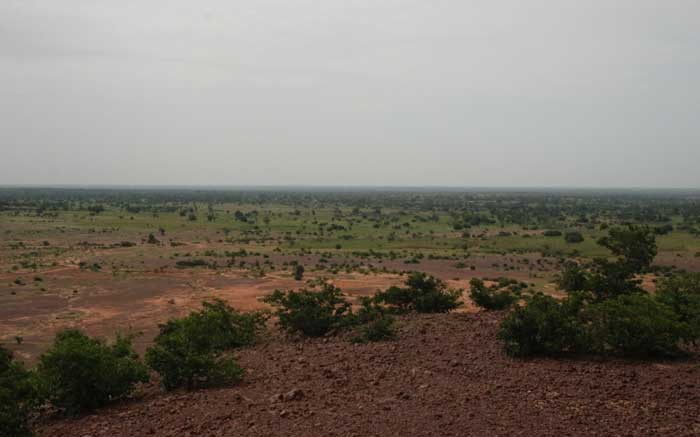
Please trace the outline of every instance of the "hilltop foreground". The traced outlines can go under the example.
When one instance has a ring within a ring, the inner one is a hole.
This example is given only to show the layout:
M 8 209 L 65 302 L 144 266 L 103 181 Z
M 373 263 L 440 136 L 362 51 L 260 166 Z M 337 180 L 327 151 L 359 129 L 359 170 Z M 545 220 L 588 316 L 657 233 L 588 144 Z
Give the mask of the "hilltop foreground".
M 401 319 L 400 335 L 397 341 L 360 345 L 353 344 L 341 337 L 295 342 L 276 334 L 261 344 L 235 354 L 248 372 L 243 383 L 233 388 L 165 393 L 155 386 L 145 386 L 138 398 L 76 419 L 41 418 L 37 426 L 39 436 L 385 436 L 399 435 L 410 436 L 568 435 L 683 436 L 700 435 L 700 365 L 697 360 L 658 362 L 575 359 L 541 359 L 519 360 L 506 356 L 496 336 L 500 314 L 491 313 L 457 313 L 446 315 L 412 315 Z

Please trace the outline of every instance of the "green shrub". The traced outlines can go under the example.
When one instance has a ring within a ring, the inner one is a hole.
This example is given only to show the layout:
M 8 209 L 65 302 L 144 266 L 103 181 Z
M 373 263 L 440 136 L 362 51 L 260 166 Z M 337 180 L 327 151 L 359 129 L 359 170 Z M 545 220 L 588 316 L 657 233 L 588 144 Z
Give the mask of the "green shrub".
M 567 243 L 573 244 L 580 243 L 584 241 L 584 237 L 583 236 L 580 232 L 576 231 L 569 231 L 564 234 L 564 238 Z
M 554 237 L 561 236 L 562 234 L 562 232 L 558 230 L 547 230 L 545 231 L 544 231 L 543 235 L 547 237 Z
M 448 289 L 445 283 L 439 279 L 421 272 L 413 272 L 407 279 L 404 287 L 392 287 L 375 295 L 376 301 L 390 306 L 396 311 L 402 312 L 415 311 L 422 313 L 441 313 L 448 312 L 457 308 L 463 304 L 459 300 L 462 294 L 462 290 L 458 290 Z
M 382 341 L 394 339 L 396 336 L 395 319 L 390 315 L 386 314 L 368 322 L 360 327 L 359 332 L 353 339 L 353 342 L 362 343 Z
M 665 304 L 671 308 L 678 317 L 680 322 L 687 324 L 688 330 L 688 336 L 685 341 L 696 343 L 700 342 L 700 274 L 696 273 L 688 273 L 666 279 L 659 283 L 657 290 L 657 300 Z
M 50 349 L 40 357 L 37 373 L 38 388 L 40 396 L 70 414 L 92 409 L 126 397 L 131 393 L 136 383 L 148 381 L 148 371 L 132 348 L 132 338 L 120 336 L 111 344 L 89 337 L 74 328 L 59 333 Z
M 522 307 L 517 307 L 502 321 L 498 336 L 505 344 L 505 349 L 508 354 L 515 356 L 524 356 L 541 354 L 546 355 L 554 355 L 566 352 L 579 351 L 586 348 L 587 340 L 584 329 L 579 316 L 584 304 L 583 295 L 573 294 L 563 301 L 559 301 L 553 297 L 538 293 L 527 300 L 526 305 Z
M 592 351 L 598 353 L 625 356 L 676 356 L 680 354 L 679 344 L 682 339 L 687 337 L 688 332 L 687 325 L 682 323 L 670 307 L 645 294 L 633 294 L 619 296 L 590 306 L 586 312 L 586 319 L 589 324 Z
M 261 300 L 277 308 L 275 314 L 279 319 L 279 325 L 289 332 L 302 334 L 309 337 L 318 337 L 352 323 L 351 306 L 346 300 L 340 289 L 328 283 L 323 283 L 320 290 L 304 289 L 297 291 L 290 290 L 286 291 L 276 290 Z
M 573 262 L 567 262 L 556 281 L 560 289 L 570 292 L 589 290 L 589 280 L 587 272 L 579 265 Z
M 31 432 L 27 422 L 29 409 L 34 397 L 34 391 L 30 379 L 30 373 L 18 362 L 14 360 L 11 351 L 0 346 L 0 436 L 30 436 Z
M 187 317 L 171 320 L 159 326 L 160 331 L 152 346 L 146 351 L 146 362 L 154 370 L 160 374 L 163 386 L 168 390 L 180 387 L 188 388 L 217 386 L 236 383 L 242 378 L 243 370 L 232 358 L 223 356 L 223 351 L 252 344 L 264 328 L 268 315 L 263 312 L 241 313 L 228 306 L 224 301 L 216 299 L 213 303 L 204 302 L 202 310 L 190 313 Z
M 486 287 L 483 281 L 477 278 L 473 278 L 470 282 L 470 296 L 476 305 L 487 310 L 503 310 L 508 308 L 519 299 L 508 289 L 500 289 L 493 287 Z
M 304 273 L 305 270 L 303 265 L 298 264 L 294 266 L 293 271 L 293 278 L 298 281 L 300 281 L 303 279 Z
M 389 340 L 393 339 L 396 335 L 395 320 L 391 315 L 387 314 L 385 308 L 377 304 L 374 298 L 365 297 L 361 297 L 361 307 L 354 316 L 354 324 L 361 325 L 356 336 L 353 338 L 353 342 L 362 343 Z

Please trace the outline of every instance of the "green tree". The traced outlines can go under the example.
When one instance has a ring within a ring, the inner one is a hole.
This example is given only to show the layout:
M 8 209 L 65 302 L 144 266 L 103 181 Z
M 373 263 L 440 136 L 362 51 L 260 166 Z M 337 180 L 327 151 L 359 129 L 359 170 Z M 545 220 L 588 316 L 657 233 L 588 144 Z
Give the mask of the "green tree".
M 608 235 L 603 237 L 598 240 L 598 244 L 609 249 L 629 270 L 636 273 L 641 272 L 649 268 L 657 253 L 655 234 L 649 227 L 632 225 L 631 224 L 626 227 L 618 227 L 610 229 Z

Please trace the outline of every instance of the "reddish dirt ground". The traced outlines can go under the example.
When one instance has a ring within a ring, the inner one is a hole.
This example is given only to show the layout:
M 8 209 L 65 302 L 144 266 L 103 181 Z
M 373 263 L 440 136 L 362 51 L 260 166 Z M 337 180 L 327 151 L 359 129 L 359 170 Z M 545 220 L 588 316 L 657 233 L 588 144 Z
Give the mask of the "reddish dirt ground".
M 204 299 L 222 298 L 235 308 L 243 311 L 266 308 L 258 299 L 277 289 L 291 289 L 306 286 L 305 281 L 294 281 L 288 271 L 275 271 L 263 277 L 252 277 L 244 271 L 218 271 L 206 269 L 171 269 L 160 272 L 134 272 L 125 276 L 115 275 L 108 271 L 94 272 L 73 267 L 61 267 L 29 274 L 0 275 L 0 283 L 10 283 L 16 278 L 21 278 L 26 285 L 11 287 L 15 294 L 6 294 L 0 302 L 0 341 L 14 350 L 18 357 L 30 364 L 49 346 L 56 332 L 69 327 L 77 327 L 94 336 L 111 338 L 118 332 L 137 332 L 142 334 L 135 341 L 137 350 L 142 353 L 157 333 L 159 324 L 173 317 L 180 317 L 199 307 Z M 405 278 L 396 274 L 378 274 L 341 273 L 328 277 L 351 298 L 374 293 L 378 290 L 401 284 Z M 453 279 L 456 275 L 442 275 L 450 286 L 467 290 L 472 272 L 462 272 L 458 280 Z M 304 279 L 318 277 L 321 273 L 308 273 Z M 15 336 L 23 337 L 21 344 L 14 343 Z M 35 282 L 34 277 L 42 277 L 42 282 Z M 473 308 L 468 298 L 466 308 Z M 435 275 L 441 271 L 435 267 Z
M 174 436 L 453 436 L 700 436 L 700 365 L 696 359 L 676 362 L 633 362 L 610 360 L 575 359 L 563 360 L 544 359 L 520 360 L 505 356 L 496 335 L 500 314 L 479 312 L 444 315 L 409 316 L 401 320 L 400 336 L 397 341 L 355 346 L 342 337 L 294 342 L 276 333 L 261 345 L 235 353 L 248 372 L 243 383 L 236 387 L 204 391 L 163 393 L 154 384 L 143 388 L 139 398 L 72 420 L 43 418 L 37 427 L 39 436 Z

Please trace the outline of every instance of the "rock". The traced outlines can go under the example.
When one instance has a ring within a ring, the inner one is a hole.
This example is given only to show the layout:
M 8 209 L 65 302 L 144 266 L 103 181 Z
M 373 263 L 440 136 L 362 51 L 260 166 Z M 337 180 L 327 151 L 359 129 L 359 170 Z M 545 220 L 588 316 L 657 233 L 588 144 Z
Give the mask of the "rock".
M 299 389 L 294 389 L 284 394 L 283 400 L 286 401 L 294 401 L 303 399 L 304 395 L 303 391 Z
M 274 395 L 269 398 L 268 399 L 269 402 L 272 403 L 282 402 L 284 400 L 284 396 L 280 393 Z
M 285 410 L 282 410 L 279 414 L 280 417 L 284 418 L 288 416 L 289 415 L 289 411 Z

